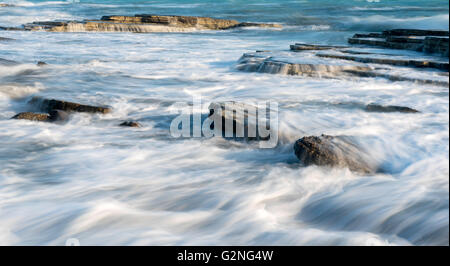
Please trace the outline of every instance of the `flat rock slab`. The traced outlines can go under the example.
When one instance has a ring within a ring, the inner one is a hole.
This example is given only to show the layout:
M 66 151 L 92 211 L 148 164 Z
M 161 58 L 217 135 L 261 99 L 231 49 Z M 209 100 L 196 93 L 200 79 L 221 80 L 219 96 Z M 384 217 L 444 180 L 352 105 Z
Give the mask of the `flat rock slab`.
M 34 121 L 47 122 L 59 122 L 68 120 L 69 114 L 66 112 L 59 110 L 53 110 L 48 113 L 48 114 L 44 113 L 24 112 L 18 114 L 12 117 L 11 119 L 17 119 Z
M 384 58 L 366 57 L 345 55 L 333 54 L 317 54 L 317 56 L 338 59 L 354 61 L 364 63 L 384 64 L 398 66 L 402 66 L 424 68 L 434 68 L 447 71 L 449 70 L 449 62 L 442 62 L 422 60 L 388 58 L 389 57 Z
M 84 105 L 82 104 L 64 101 L 52 99 L 45 99 L 38 97 L 33 97 L 29 102 L 29 103 L 38 107 L 41 111 L 46 112 L 50 112 L 54 110 L 59 110 L 67 112 L 76 112 L 99 113 L 106 114 L 111 112 L 111 108 L 107 107 L 97 106 Z
M 391 112 L 410 113 L 417 113 L 420 112 L 416 110 L 411 108 L 402 106 L 398 106 L 390 105 L 386 106 L 375 104 L 369 104 L 365 106 L 364 110 L 368 112 Z
M 17 119 L 35 121 L 48 122 L 52 121 L 50 119 L 50 115 L 48 114 L 39 113 L 27 112 L 22 112 L 12 117 L 11 119 Z
M 73 21 L 62 22 L 54 21 L 39 21 L 23 25 L 23 30 L 34 31 L 67 32 L 83 32 L 87 31 L 110 32 L 134 32 L 138 33 L 157 32 L 180 32 L 196 30 L 225 30 L 240 27 L 282 27 L 278 24 L 255 23 L 245 22 L 239 22 L 235 20 L 218 19 L 207 17 L 183 16 L 172 16 L 145 14 L 132 16 L 104 16 L 99 20 Z
M 304 137 L 296 141 L 294 145 L 294 150 L 295 154 L 302 164 L 306 166 L 314 165 L 323 166 L 344 168 L 348 168 L 352 171 L 367 174 L 376 172 L 377 168 L 374 163 L 371 163 L 367 156 L 361 148 L 354 144 L 352 142 L 350 138 L 342 136 L 336 136 L 323 135 L 319 136 L 310 136 Z
M 426 30 L 412 29 L 394 29 L 384 31 L 381 33 L 359 34 L 355 34 L 353 37 L 348 39 L 349 44 L 356 44 L 385 47 L 383 48 L 413 50 L 428 53 L 440 54 L 441 56 L 449 58 L 449 32 L 447 31 Z
M 321 60 L 318 58 L 313 59 L 307 58 L 302 58 L 299 60 L 292 58 L 290 59 L 297 62 L 290 62 L 283 58 L 277 59 L 277 57 L 262 53 L 246 53 L 238 61 L 237 69 L 242 71 L 266 73 L 276 74 L 299 75 L 311 77 L 335 77 L 345 75 L 347 70 L 360 71 L 371 71 L 370 67 L 359 64 L 345 64 L 329 62 L 325 60 Z

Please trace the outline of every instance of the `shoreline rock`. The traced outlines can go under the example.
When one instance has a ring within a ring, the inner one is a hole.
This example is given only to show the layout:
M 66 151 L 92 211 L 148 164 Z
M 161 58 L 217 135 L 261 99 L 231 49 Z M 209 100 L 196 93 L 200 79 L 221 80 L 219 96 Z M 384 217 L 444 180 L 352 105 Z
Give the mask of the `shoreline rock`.
M 294 145 L 294 150 L 295 154 L 302 164 L 306 166 L 314 165 L 323 166 L 344 168 L 348 168 L 352 171 L 365 174 L 368 174 L 376 172 L 376 168 L 373 163 L 369 163 L 368 159 L 364 158 L 363 152 L 346 137 L 338 136 L 320 135 L 322 136 L 306 136 L 296 141 Z
M 260 56 L 246 53 L 239 59 L 237 69 L 243 71 L 277 74 L 296 75 L 301 75 L 311 77 L 335 77 L 347 73 L 347 71 L 370 71 L 371 68 L 359 65 L 333 65 L 304 63 L 293 63 L 276 60 L 269 56 Z
M 23 112 L 22 112 L 12 117 L 11 119 L 17 119 L 34 121 L 47 122 L 59 122 L 68 120 L 69 114 L 66 112 L 59 110 L 53 110 L 48 113 Z
M 96 106 L 86 105 L 71 102 L 52 99 L 45 99 L 38 97 L 33 97 L 28 103 L 38 107 L 41 111 L 46 112 L 50 112 L 54 110 L 59 110 L 67 112 L 80 112 L 95 113 L 99 113 L 106 114 L 112 111 L 111 108 L 107 107 Z
M 427 53 L 438 54 L 444 57 L 449 57 L 449 31 L 428 30 L 408 29 L 393 29 L 384 31 L 381 33 L 359 34 L 355 34 L 353 37 L 348 39 L 349 44 L 358 44 L 383 47 L 393 49 L 401 49 L 418 51 Z
M 346 60 L 364 63 L 368 63 L 381 64 L 397 66 L 411 67 L 424 68 L 435 68 L 440 70 L 449 71 L 449 62 L 437 62 L 433 61 L 415 60 L 398 59 L 386 58 L 372 58 L 353 56 L 344 55 L 330 54 L 316 54 L 316 56 L 321 57 L 329 58 Z
M 50 120 L 50 115 L 48 114 L 40 113 L 26 112 L 22 112 L 12 117 L 11 119 L 15 119 L 26 120 L 34 121 L 49 122 Z
M 223 19 L 219 19 L 208 17 L 186 16 L 175 16 L 144 14 L 139 14 L 134 16 L 104 16 L 99 20 L 71 21 L 60 22 L 58 21 L 39 21 L 23 25 L 23 30 L 30 31 L 69 32 L 87 32 L 91 31 L 100 32 L 132 32 L 139 33 L 162 32 L 180 32 L 198 30 L 226 30 L 241 27 L 268 27 L 281 28 L 279 24 L 262 23 L 240 22 L 235 20 Z M 15 28 L 2 28 L 6 30 L 15 30 Z

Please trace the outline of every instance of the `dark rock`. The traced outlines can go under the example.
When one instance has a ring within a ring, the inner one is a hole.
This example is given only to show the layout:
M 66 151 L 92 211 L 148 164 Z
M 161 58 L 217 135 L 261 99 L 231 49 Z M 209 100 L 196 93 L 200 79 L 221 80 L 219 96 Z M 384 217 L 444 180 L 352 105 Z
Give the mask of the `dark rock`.
M 51 121 L 50 116 L 49 114 L 36 113 L 28 112 L 22 112 L 12 117 L 11 119 L 21 119 L 25 120 L 38 121 L 47 122 Z
M 431 30 L 410 29 L 391 29 L 393 30 L 389 30 L 383 31 L 383 35 L 386 36 L 449 36 L 449 31 Z
M 431 53 L 437 53 L 442 55 L 443 56 L 448 57 L 449 55 L 449 38 L 447 37 L 426 37 L 424 40 L 424 46 L 423 48 L 424 52 Z
M 3 3 L 0 3 L 0 7 L 12 7 L 15 5 Z
M 398 106 L 384 106 L 376 104 L 370 104 L 365 107 L 365 111 L 370 112 L 392 112 L 411 113 L 417 113 L 420 112 L 416 110 L 408 107 Z
M 347 41 L 351 44 L 359 44 L 375 46 L 380 46 L 385 48 L 396 49 L 403 49 L 408 50 L 421 51 L 423 48 L 423 44 L 417 43 L 406 43 L 388 42 L 382 39 L 378 40 L 370 39 L 365 39 L 351 38 Z
M 297 157 L 305 166 L 313 165 L 335 167 L 349 168 L 352 171 L 363 173 L 373 173 L 376 171 L 376 167 L 372 164 L 368 160 L 361 149 L 352 143 L 348 137 L 336 137 L 325 135 L 319 136 L 321 137 L 313 136 L 303 137 L 295 142 L 294 146 L 294 150 Z
M 322 57 L 337 59 L 347 60 L 359 62 L 363 63 L 367 63 L 384 64 L 398 66 L 416 67 L 423 68 L 434 68 L 449 71 L 449 62 L 437 62 L 433 61 L 415 60 L 396 59 L 388 58 L 373 58 L 354 56 L 345 55 L 331 54 L 317 54 L 317 56 Z
M 11 41 L 15 39 L 13 39 L 4 37 L 0 37 L 0 41 Z
M 58 100 L 52 99 L 43 99 L 39 97 L 33 97 L 29 103 L 38 106 L 40 110 L 46 112 L 50 112 L 54 110 L 59 110 L 67 112 L 78 112 L 99 113 L 106 114 L 112 111 L 109 107 L 92 106 L 80 104 L 76 103 Z
M 141 124 L 137 122 L 131 121 L 126 121 L 122 123 L 118 126 L 127 127 L 141 127 Z
M 419 51 L 429 53 L 435 53 L 443 56 L 448 57 L 449 53 L 449 32 L 447 31 L 424 30 L 412 29 L 395 29 L 384 31 L 380 34 L 375 33 L 367 34 L 356 34 L 347 41 L 351 44 L 359 44 L 383 47 L 393 49 L 402 49 Z
M 448 81 L 444 81 L 429 79 L 414 78 L 392 74 L 381 73 L 373 71 L 366 71 L 348 70 L 343 71 L 354 76 L 362 77 L 383 78 L 396 82 L 399 81 L 406 81 L 420 84 L 429 85 L 448 87 L 449 86 L 449 82 Z
M 37 64 L 37 66 L 44 66 L 48 64 L 42 61 L 38 61 Z
M 0 26 L 0 30 L 11 31 L 22 31 L 26 30 L 24 28 L 14 27 L 6 27 Z
M 278 136 L 271 136 L 270 131 L 275 129 L 270 129 L 271 106 L 266 106 L 265 110 L 259 109 L 257 105 L 245 103 L 241 103 L 232 101 L 227 102 L 211 103 L 209 107 L 210 112 L 208 117 L 214 121 L 211 125 L 211 129 L 215 129 L 216 125 L 215 126 L 216 121 L 220 123 L 222 137 L 249 140 L 262 140 L 266 141 L 271 139 L 271 137 L 275 138 Z M 266 126 L 262 129 L 258 126 L 260 126 Z M 266 114 L 260 113 L 264 111 Z M 266 130 L 263 132 L 260 130 Z
M 340 46 L 336 46 L 322 45 L 318 45 L 301 43 L 297 43 L 293 45 L 290 45 L 290 50 L 295 51 L 303 51 L 318 50 L 322 50 L 339 49 L 346 48 L 348 47 Z
M 49 118 L 51 122 L 54 122 L 67 121 L 69 117 L 69 113 L 66 112 L 61 110 L 51 110 L 49 113 Z
M 352 38 L 384 38 L 385 36 L 384 34 L 380 33 L 370 33 L 368 34 L 354 34 Z

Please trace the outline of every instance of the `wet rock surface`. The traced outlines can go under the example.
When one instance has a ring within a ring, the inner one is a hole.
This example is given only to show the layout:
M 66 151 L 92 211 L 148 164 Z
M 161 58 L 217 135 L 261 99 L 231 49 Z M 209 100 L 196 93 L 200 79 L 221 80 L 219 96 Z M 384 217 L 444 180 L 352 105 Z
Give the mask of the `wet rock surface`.
M 242 27 L 282 27 L 278 24 L 268 24 L 262 23 L 240 22 L 235 20 L 219 19 L 207 17 L 185 16 L 173 16 L 146 14 L 141 14 L 133 16 L 104 16 L 99 20 L 71 21 L 62 22 L 56 21 L 39 21 L 23 25 L 23 30 L 32 31 L 68 32 L 82 32 L 87 31 L 110 32 L 134 32 L 138 33 L 155 32 L 179 32 L 195 30 L 224 30 Z M 14 28 L 2 28 L 5 30 L 14 30 Z
M 39 113 L 27 112 L 22 112 L 12 117 L 11 119 L 12 119 L 30 120 L 33 121 L 50 122 L 50 115 L 48 114 Z
M 364 109 L 365 111 L 370 112 L 391 112 L 410 113 L 417 113 L 420 112 L 416 110 L 411 108 L 402 106 L 398 106 L 390 105 L 386 106 L 375 104 L 368 104 Z
M 98 113 L 106 114 L 111 112 L 111 108 L 107 107 L 97 106 L 85 105 L 66 101 L 51 99 L 46 99 L 38 97 L 33 97 L 28 103 L 38 107 L 41 111 L 46 112 L 50 112 L 54 110 L 59 110 L 67 112 L 77 112 Z
M 367 174 L 376 172 L 377 168 L 374 164 L 369 162 L 361 148 L 352 143 L 349 137 L 322 135 L 320 136 L 310 136 L 304 137 L 296 141 L 294 145 L 294 150 L 295 154 L 302 164 L 306 166 L 313 165 L 333 167 L 348 168 L 352 171 Z
M 290 45 L 291 53 L 283 51 L 258 51 L 254 53 L 246 53 L 238 60 L 237 69 L 242 71 L 291 75 L 298 75 L 310 77 L 333 78 L 349 78 L 353 77 L 368 78 L 381 78 L 396 82 L 402 81 L 437 86 L 449 86 L 449 81 L 445 77 L 449 70 L 448 53 L 448 31 L 404 30 L 392 30 L 380 33 L 356 34 L 348 40 L 350 44 L 367 44 L 371 46 L 378 46 L 382 48 L 374 48 L 358 46 L 343 46 L 297 43 Z M 418 56 L 411 52 L 398 52 L 392 49 L 412 50 L 424 52 L 423 56 Z M 410 34 L 405 36 L 401 34 Z
M 271 56 L 248 53 L 239 58 L 237 69 L 242 71 L 266 73 L 276 74 L 297 75 L 312 77 L 334 77 L 346 74 L 348 70 L 359 71 L 370 71 L 371 68 L 361 65 L 353 65 L 331 64 L 316 62 L 293 63 L 286 61 L 278 60 Z
M 270 128 L 262 133 L 262 129 L 258 127 L 264 125 L 266 130 L 271 120 L 267 118 L 270 113 L 270 106 L 266 106 L 265 110 L 261 110 L 261 106 L 254 104 L 229 101 L 225 102 L 211 103 L 208 108 L 210 112 L 208 117 L 212 120 L 221 122 L 219 126 L 222 130 L 221 131 L 223 137 L 235 138 L 247 140 L 266 140 L 270 139 Z M 215 129 L 217 126 L 214 121 L 211 125 L 211 129 Z M 259 112 L 261 112 L 264 111 L 265 115 L 259 116 Z
M 410 29 L 394 29 L 381 32 L 383 33 L 360 34 L 356 34 L 347 41 L 351 44 L 359 44 L 384 47 L 384 48 L 413 50 L 422 52 L 439 54 L 444 57 L 449 57 L 449 32 L 447 31 L 426 30 Z
M 48 113 L 49 114 L 43 113 L 27 112 L 23 112 L 16 115 L 11 118 L 12 119 L 17 119 L 34 121 L 47 122 L 60 122 L 67 121 L 69 117 L 69 113 L 59 110 L 53 110 Z
M 139 123 L 134 121 L 125 121 L 120 124 L 119 125 L 119 126 L 124 127 L 133 127 L 138 128 L 143 126 Z

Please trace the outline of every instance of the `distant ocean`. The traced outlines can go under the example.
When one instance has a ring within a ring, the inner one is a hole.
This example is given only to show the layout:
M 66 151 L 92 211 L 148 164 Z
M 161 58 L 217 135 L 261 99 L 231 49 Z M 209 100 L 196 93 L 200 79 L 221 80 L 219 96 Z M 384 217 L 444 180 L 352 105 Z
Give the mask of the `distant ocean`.
M 236 63 L 243 53 L 259 50 L 287 51 L 290 44 L 297 42 L 343 46 L 353 34 L 400 28 L 449 30 L 449 1 L 338 0 L 204 1 L 42 1 L 0 0 L 13 6 L 0 8 L 0 26 L 17 26 L 35 21 L 98 19 L 105 15 L 155 14 L 204 16 L 252 22 L 281 23 L 283 28 L 240 28 L 224 31 L 197 31 L 186 33 L 65 33 L 0 31 L 0 37 L 14 38 L 15 42 L 0 42 L 0 58 L 20 62 L 13 66 L 0 65 L 0 245 L 62 245 L 71 237 L 86 245 L 449 245 L 449 88 L 374 78 L 340 80 L 240 72 L 236 68 Z M 191 103 L 193 96 L 201 96 L 204 102 L 223 101 L 275 101 L 279 102 L 280 142 L 276 149 L 259 149 L 250 144 L 219 139 L 173 139 L 168 132 L 175 101 Z M 321 134 L 354 136 L 364 139 L 373 157 L 382 162 L 384 172 L 362 177 L 346 169 L 299 166 L 292 148 L 294 142 L 301 137 Z M 32 95 L 84 103 L 110 105 L 114 111 L 106 115 L 75 114 L 63 125 L 12 120 L 8 119 L 22 110 Z M 419 114 L 371 113 L 339 107 L 339 103 L 381 104 L 407 106 L 420 110 Z M 116 123 L 129 119 L 139 121 L 144 127 L 135 129 L 118 128 Z M 41 69 L 35 65 L 42 60 L 49 65 Z

